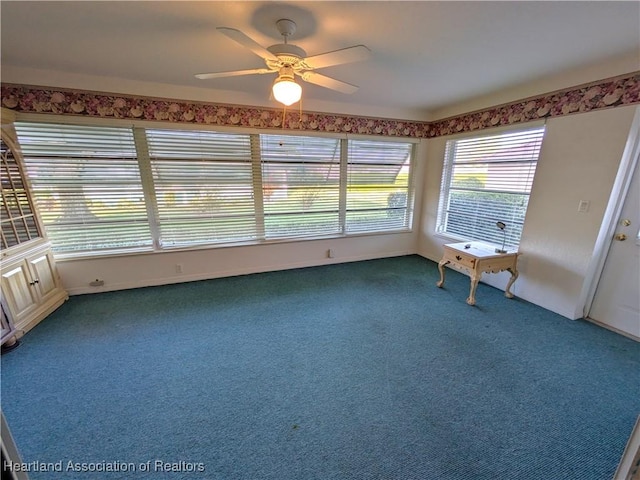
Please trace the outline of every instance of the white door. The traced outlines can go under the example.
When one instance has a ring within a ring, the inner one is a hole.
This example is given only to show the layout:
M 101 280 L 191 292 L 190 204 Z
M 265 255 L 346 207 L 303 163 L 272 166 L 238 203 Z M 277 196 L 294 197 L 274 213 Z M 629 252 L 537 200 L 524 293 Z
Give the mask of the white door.
M 640 167 L 636 164 L 630 185 L 624 202 L 614 235 L 588 317 L 606 326 L 640 340 Z

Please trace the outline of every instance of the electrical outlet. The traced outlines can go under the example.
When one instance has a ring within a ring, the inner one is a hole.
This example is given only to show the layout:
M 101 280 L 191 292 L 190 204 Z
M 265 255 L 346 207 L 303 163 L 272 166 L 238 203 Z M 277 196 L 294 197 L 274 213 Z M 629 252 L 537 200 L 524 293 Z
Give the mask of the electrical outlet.
M 578 212 L 583 213 L 584 213 L 588 212 L 590 204 L 591 203 L 587 200 L 580 200 L 578 207 Z
M 175 267 L 175 272 L 178 273 L 183 273 L 183 265 L 181 264 L 176 264 Z
M 327 252 L 327 258 L 334 258 L 334 251 L 332 249 L 328 249 Z

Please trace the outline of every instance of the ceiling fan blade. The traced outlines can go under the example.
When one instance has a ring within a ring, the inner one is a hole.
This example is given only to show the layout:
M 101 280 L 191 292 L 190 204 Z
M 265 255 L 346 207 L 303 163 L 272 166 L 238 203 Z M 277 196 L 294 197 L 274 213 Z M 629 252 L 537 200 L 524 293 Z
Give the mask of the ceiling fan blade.
M 239 30 L 226 27 L 217 27 L 217 30 L 243 46 L 247 48 L 257 55 L 264 59 L 277 60 L 277 57 L 252 39 Z
M 240 70 L 232 71 L 220 72 L 208 73 L 196 74 L 195 77 L 199 79 L 207 79 L 228 77 L 237 76 L 256 74 L 262 74 L 271 73 L 275 71 L 265 68 L 261 68 L 259 69 Z
M 358 45 L 356 46 L 350 47 L 309 57 L 304 59 L 304 63 L 311 69 L 315 69 L 348 63 L 362 61 L 367 59 L 371 56 L 371 52 L 365 45 Z
M 349 94 L 355 93 L 359 88 L 357 86 L 331 78 L 331 77 L 314 72 L 305 72 L 299 75 L 304 81 L 330 89 L 338 91 L 342 93 Z

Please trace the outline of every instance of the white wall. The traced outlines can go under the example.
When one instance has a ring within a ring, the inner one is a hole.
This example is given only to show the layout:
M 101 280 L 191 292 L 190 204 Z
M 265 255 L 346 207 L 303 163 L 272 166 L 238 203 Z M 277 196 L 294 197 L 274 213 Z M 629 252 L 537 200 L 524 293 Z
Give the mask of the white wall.
M 274 103 L 263 90 L 252 94 L 234 91 L 220 90 L 209 87 L 191 87 L 138 81 L 127 79 L 104 76 L 95 76 L 49 70 L 44 70 L 8 65 L 2 65 L 2 82 L 20 84 L 114 93 L 160 98 L 178 99 L 184 101 L 192 101 L 255 106 L 274 108 Z M 374 105 L 354 104 L 342 102 L 331 102 L 308 99 L 304 99 L 304 110 L 308 112 L 330 112 L 334 114 L 356 115 L 407 120 L 426 121 L 428 116 L 422 108 L 410 109 L 387 108 Z
M 511 102 L 520 101 L 527 98 L 593 82 L 637 71 L 640 67 L 638 50 L 634 48 L 634 51 L 599 62 L 568 70 L 555 74 L 529 80 L 521 84 L 515 85 L 471 99 L 467 99 L 437 110 L 430 112 L 429 119 L 431 121 L 471 112 Z
M 631 122 L 634 107 L 619 108 L 550 119 L 521 244 L 520 277 L 512 289 L 517 295 L 570 318 L 580 316 L 579 293 L 585 282 L 585 272 L 594 244 Z M 70 294 L 86 293 L 250 273 L 416 253 L 437 262 L 442 254 L 442 245 L 451 240 L 434 235 L 445 137 L 422 141 L 418 162 L 417 200 L 413 233 L 273 244 L 66 261 L 58 261 L 63 282 Z M 210 92 L 205 89 L 180 89 L 173 86 L 149 84 L 103 77 L 93 77 L 15 67 L 3 72 L 3 82 L 54 86 L 206 101 L 218 101 L 259 104 L 255 99 L 230 97 L 224 92 Z M 457 104 L 430 114 L 430 120 L 471 111 L 629 72 L 637 69 L 637 55 L 630 54 L 602 63 L 525 84 Z M 419 120 L 422 116 L 415 111 L 389 111 L 372 106 L 319 105 L 306 105 L 310 110 Z M 486 282 L 503 289 L 509 274 L 485 276 Z M 591 200 L 589 213 L 577 213 L 577 202 L 582 199 Z M 96 278 L 104 279 L 105 287 L 89 287 L 88 283 Z M 325 257 L 329 247 L 336 252 L 333 260 Z M 176 274 L 175 264 L 183 264 L 183 274 Z
M 65 288 L 71 295 L 132 288 L 254 273 L 395 256 L 416 253 L 417 232 L 411 233 L 378 235 L 374 236 L 278 243 L 261 245 L 201 249 L 159 253 L 58 261 L 57 266 Z M 104 287 L 90 287 L 89 282 L 98 279 L 105 281 Z M 334 258 L 327 258 L 327 249 L 333 250 Z M 182 273 L 177 273 L 175 265 L 182 265 Z
M 580 294 L 586 281 L 585 276 L 635 110 L 634 105 L 550 119 L 546 131 L 520 247 L 519 277 L 511 290 L 518 296 L 569 318 L 581 317 Z M 58 266 L 65 287 L 71 295 L 269 271 L 362 260 L 418 253 L 437 262 L 442 254 L 442 245 L 452 240 L 434 234 L 446 136 L 424 141 L 418 151 L 416 174 L 416 207 L 413 233 L 391 234 L 194 250 L 59 261 Z M 501 289 L 505 287 L 509 273 L 485 275 L 483 281 Z M 580 214 L 577 210 L 579 200 L 588 200 L 591 204 L 588 212 Z M 97 278 L 105 281 L 104 287 L 90 287 L 88 283 Z M 327 258 L 327 249 L 334 251 L 334 258 Z M 175 272 L 178 264 L 182 265 L 182 273 Z
M 635 105 L 549 119 L 532 190 L 520 246 L 519 277 L 512 290 L 517 296 L 572 319 L 582 317 L 581 291 L 586 281 L 585 277 L 635 111 Z M 434 234 L 446 136 L 429 141 L 428 147 L 422 219 L 418 251 L 422 256 L 436 261 L 442 256 L 442 244 L 452 241 Z M 504 272 L 498 275 L 485 275 L 483 280 L 503 290 L 509 275 Z M 580 199 L 591 202 L 587 213 L 577 212 Z
M 336 114 L 357 115 L 419 121 L 433 121 L 535 96 L 574 86 L 629 73 L 639 69 L 638 50 L 633 51 L 592 64 L 535 79 L 530 79 L 522 83 L 477 97 L 466 99 L 451 105 L 428 112 L 418 105 L 415 109 L 396 109 L 380 107 L 375 105 L 357 105 L 348 103 L 315 101 L 311 99 L 305 100 L 304 109 L 308 111 L 329 112 Z M 252 94 L 233 91 L 220 90 L 209 87 L 191 87 L 145 82 L 105 76 L 93 76 L 60 71 L 36 69 L 11 65 L 2 65 L 2 82 L 29 85 L 34 85 L 143 96 L 218 103 L 258 106 L 274 108 L 272 104 L 262 92 Z

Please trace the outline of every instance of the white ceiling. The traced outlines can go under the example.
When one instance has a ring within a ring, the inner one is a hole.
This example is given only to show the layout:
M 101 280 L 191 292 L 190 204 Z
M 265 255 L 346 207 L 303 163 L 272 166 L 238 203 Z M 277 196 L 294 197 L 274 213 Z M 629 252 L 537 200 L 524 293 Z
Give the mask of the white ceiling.
M 308 102 L 338 102 L 349 105 L 374 105 L 385 108 L 429 111 L 469 98 L 492 93 L 517 84 L 640 51 L 640 2 L 552 1 L 519 2 L 353 1 L 254 2 L 236 1 L 119 1 L 41 2 L 1 1 L 1 58 L 3 71 L 35 69 L 104 77 L 193 89 L 197 88 L 239 93 L 261 105 L 268 105 L 273 74 L 205 80 L 194 79 L 195 73 L 264 67 L 262 59 L 215 30 L 219 25 L 239 29 L 265 47 L 281 41 L 274 22 L 281 17 L 295 20 L 299 29 L 290 41 L 312 55 L 364 43 L 373 53 L 369 61 L 325 68 L 319 72 L 361 87 L 355 94 L 346 95 L 303 82 L 303 99 Z

